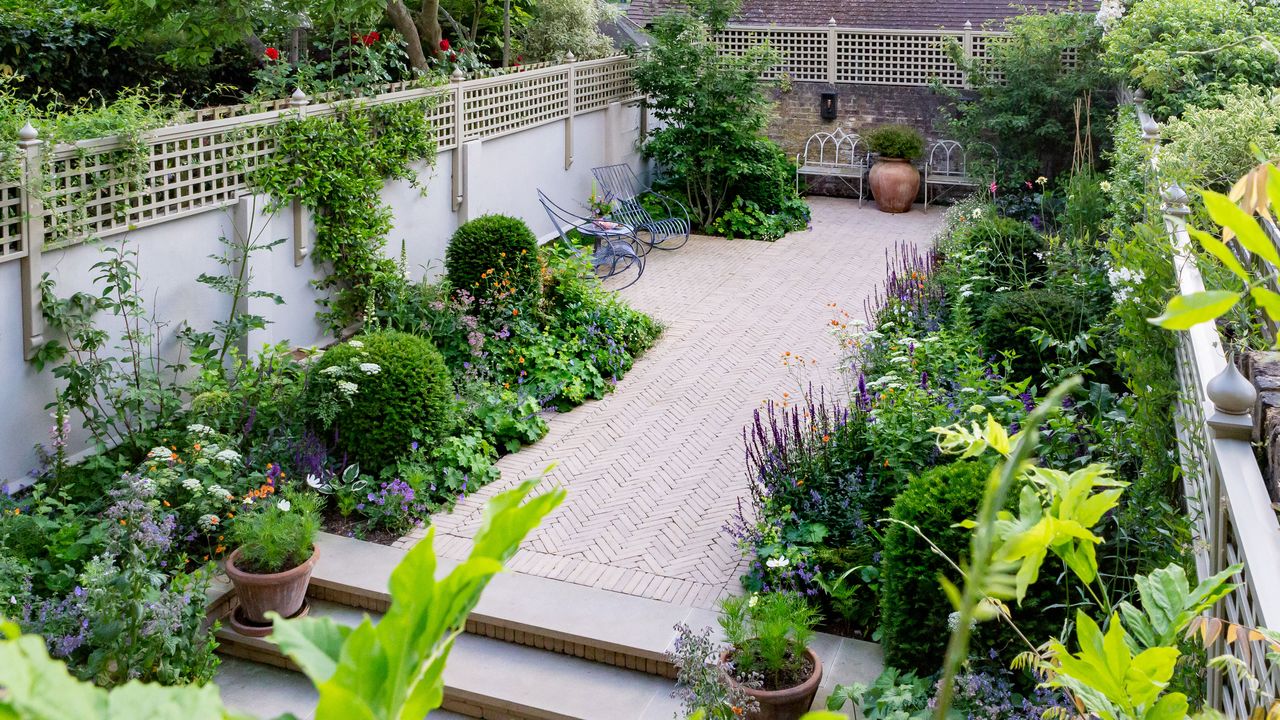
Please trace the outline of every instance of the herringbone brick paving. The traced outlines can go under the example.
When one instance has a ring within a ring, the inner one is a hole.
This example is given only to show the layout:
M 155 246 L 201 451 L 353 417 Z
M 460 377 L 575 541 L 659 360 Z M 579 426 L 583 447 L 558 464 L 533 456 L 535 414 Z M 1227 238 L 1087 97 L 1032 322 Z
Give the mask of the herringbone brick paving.
M 724 593 L 734 591 L 745 563 L 733 539 L 722 530 L 746 492 L 742 429 L 763 401 L 796 395 L 806 381 L 837 385 L 837 350 L 828 332 L 833 302 L 860 314 L 863 302 L 883 278 L 886 252 L 901 242 L 927 242 L 942 223 L 942 209 L 891 216 L 841 199 L 813 198 L 813 228 L 771 243 L 696 237 L 679 251 L 650 253 L 644 277 L 620 295 L 666 324 L 663 336 L 606 398 L 549 418 L 550 432 L 536 444 L 499 460 L 501 479 L 461 501 L 453 511 L 433 517 L 438 551 L 446 558 L 465 559 L 484 504 L 494 494 L 558 461 L 547 482 L 561 483 L 569 492 L 566 502 L 533 533 L 509 564 L 511 570 L 691 606 L 711 608 Z M 817 360 L 801 374 L 782 366 L 782 352 Z M 397 544 L 416 543 L 426 533 L 417 529 Z

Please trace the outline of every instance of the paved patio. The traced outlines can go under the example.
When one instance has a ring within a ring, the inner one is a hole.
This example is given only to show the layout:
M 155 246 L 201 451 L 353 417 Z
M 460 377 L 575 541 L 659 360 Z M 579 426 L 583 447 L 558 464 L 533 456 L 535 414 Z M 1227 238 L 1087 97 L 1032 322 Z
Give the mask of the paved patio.
M 680 251 L 650 253 L 644 277 L 621 294 L 634 306 L 654 315 L 667 326 L 663 336 L 607 398 L 550 418 L 550 434 L 534 445 L 500 460 L 501 479 L 466 499 L 451 513 L 433 517 L 441 556 L 465 559 L 485 502 L 494 494 L 558 461 L 549 478 L 569 489 L 568 500 L 530 538 L 508 565 L 514 571 L 695 607 L 711 608 L 719 597 L 737 588 L 744 564 L 734 540 L 721 530 L 746 492 L 742 429 L 763 401 L 795 395 L 805 381 L 836 383 L 836 347 L 828 331 L 833 303 L 858 313 L 884 273 L 886 252 L 900 242 L 923 243 L 942 225 L 943 209 L 890 216 L 848 200 L 813 197 L 814 227 L 774 243 L 695 237 Z M 781 364 L 783 352 L 817 360 L 801 375 Z M 425 535 L 421 529 L 400 540 L 409 545 Z

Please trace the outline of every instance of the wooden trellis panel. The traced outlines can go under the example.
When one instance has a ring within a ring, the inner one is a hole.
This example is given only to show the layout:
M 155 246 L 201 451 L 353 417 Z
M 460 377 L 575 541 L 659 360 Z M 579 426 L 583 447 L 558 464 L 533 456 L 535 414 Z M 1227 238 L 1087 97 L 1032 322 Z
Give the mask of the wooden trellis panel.
M 582 113 L 607 107 L 610 103 L 635 99 L 638 95 L 632 73 L 633 65 L 607 61 L 590 61 L 578 64 L 575 68 L 576 77 L 575 96 L 575 113 Z
M 939 33 L 906 33 L 879 31 L 842 31 L 837 34 L 837 82 L 889 85 L 925 86 L 937 81 L 949 87 L 962 87 L 965 81 L 964 74 L 953 61 L 947 48 L 949 42 L 963 43 L 963 37 L 955 34 Z
M 0 262 L 18 258 L 25 254 L 25 247 L 22 236 L 20 197 L 20 188 L 18 182 L 0 182 Z
M 514 77 L 505 77 L 497 81 L 486 80 L 477 85 L 463 84 L 463 101 L 464 113 L 461 140 L 495 137 L 569 116 L 569 73 L 567 69 L 557 69 L 553 72 L 520 74 Z
M 55 248 L 228 205 L 248 189 L 247 176 L 275 150 L 268 128 L 292 116 L 294 110 L 287 99 L 270 102 L 211 108 L 182 116 L 188 123 L 155 130 L 144 136 L 147 147 L 141 184 L 116 163 L 125 157 L 119 139 L 107 138 L 51 148 L 41 181 L 44 210 L 41 217 L 45 244 Z M 414 88 L 402 83 L 385 87 L 388 93 L 362 101 L 377 104 L 427 100 L 427 117 L 433 126 L 439 150 L 455 149 L 462 140 L 491 138 L 604 107 L 613 102 L 634 101 L 638 96 L 631 74 L 635 62 L 623 56 L 568 65 L 528 66 L 493 73 L 488 77 L 435 87 Z M 0 263 L 25 256 L 18 181 L 0 184 Z M 335 113 L 339 103 L 307 105 L 307 114 Z M 575 107 L 570 109 L 570 72 L 576 75 Z M 462 123 L 458 126 L 457 90 L 462 90 Z
M 824 29 L 744 28 L 729 28 L 720 32 L 716 38 L 721 54 L 741 56 L 753 48 L 767 42 L 780 56 L 779 64 L 764 74 L 765 79 L 774 79 L 784 74 L 797 81 L 827 81 L 829 64 L 828 51 L 828 31 Z

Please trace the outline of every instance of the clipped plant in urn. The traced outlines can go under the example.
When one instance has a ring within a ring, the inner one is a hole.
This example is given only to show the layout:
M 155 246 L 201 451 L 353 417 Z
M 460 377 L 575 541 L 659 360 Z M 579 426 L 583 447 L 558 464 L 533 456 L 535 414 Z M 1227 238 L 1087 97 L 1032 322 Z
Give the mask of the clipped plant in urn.
M 878 208 L 883 212 L 902 213 L 910 210 L 918 194 L 920 185 L 920 173 L 911 162 L 924 153 L 924 138 L 918 130 L 904 125 L 886 125 L 872 130 L 867 136 L 868 147 L 877 158 L 869 173 L 869 184 Z

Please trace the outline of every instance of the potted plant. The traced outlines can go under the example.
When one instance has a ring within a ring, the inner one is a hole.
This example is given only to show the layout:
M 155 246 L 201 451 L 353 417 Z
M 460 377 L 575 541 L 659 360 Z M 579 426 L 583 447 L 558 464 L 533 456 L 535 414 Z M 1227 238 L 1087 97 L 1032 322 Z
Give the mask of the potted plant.
M 726 598 L 721 603 L 720 624 L 726 640 L 732 647 L 721 655 L 721 668 L 728 683 L 753 698 L 759 707 L 747 710 L 747 716 L 759 720 L 796 720 L 809 710 L 821 681 L 823 664 L 809 646 L 819 616 L 801 595 L 794 593 L 764 593 Z
M 917 196 L 920 184 L 920 174 L 910 161 L 921 156 L 924 150 L 924 138 L 918 130 L 905 125 L 887 125 L 872 130 L 867 136 L 868 146 L 871 152 L 877 155 L 877 160 L 870 170 L 869 180 L 872 193 L 878 207 L 883 212 L 900 213 L 909 211 Z
M 270 633 L 272 625 L 266 614 L 273 611 L 286 618 L 301 616 L 304 612 L 305 595 L 318 553 L 314 543 L 320 524 L 316 495 L 312 493 L 295 493 L 277 499 L 267 498 L 259 500 L 256 508 L 248 508 L 237 516 L 231 530 L 232 540 L 239 545 L 226 560 L 226 573 L 234 586 L 239 605 L 229 618 L 231 627 L 243 635 L 262 637 Z

